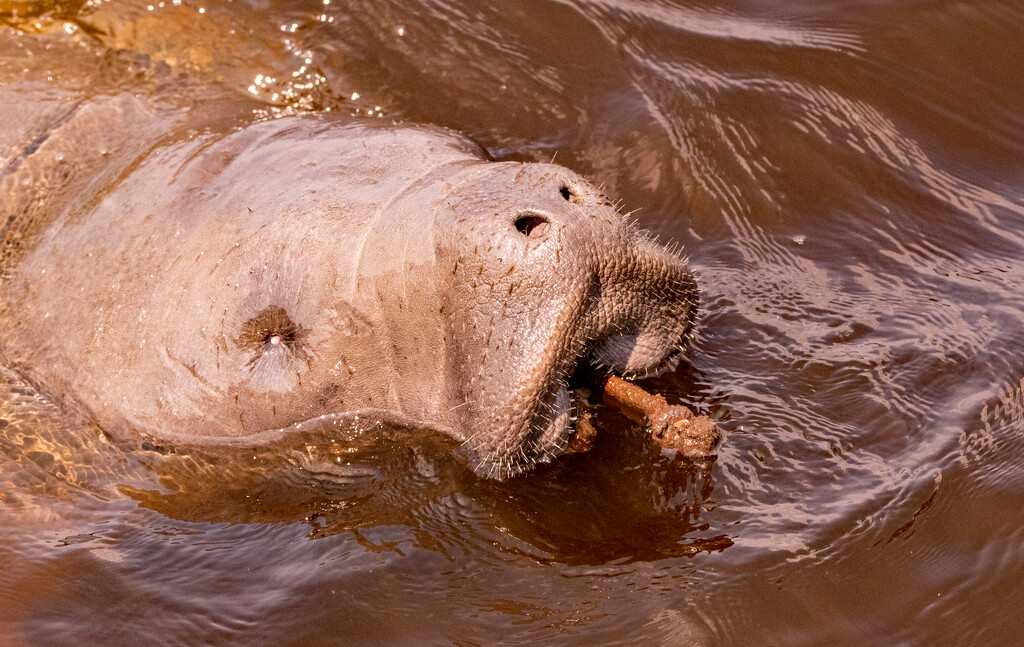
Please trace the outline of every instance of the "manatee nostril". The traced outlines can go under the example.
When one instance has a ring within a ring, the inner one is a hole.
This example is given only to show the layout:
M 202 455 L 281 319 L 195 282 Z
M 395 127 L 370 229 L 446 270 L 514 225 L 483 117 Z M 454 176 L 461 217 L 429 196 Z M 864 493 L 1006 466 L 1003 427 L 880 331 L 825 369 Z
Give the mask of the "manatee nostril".
M 527 214 L 521 216 L 515 220 L 514 225 L 519 232 L 528 237 L 539 237 L 544 235 L 548 228 L 549 224 L 549 220 L 543 216 L 536 214 Z
M 568 201 L 575 204 L 582 204 L 583 200 L 580 188 L 575 181 L 568 181 L 563 183 L 559 191 L 564 200 Z

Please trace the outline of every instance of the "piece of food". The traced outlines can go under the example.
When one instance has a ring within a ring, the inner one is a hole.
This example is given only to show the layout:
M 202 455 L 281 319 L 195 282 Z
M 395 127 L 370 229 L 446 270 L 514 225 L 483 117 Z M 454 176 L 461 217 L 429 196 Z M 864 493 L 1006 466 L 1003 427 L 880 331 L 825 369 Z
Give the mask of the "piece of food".
M 663 448 L 676 450 L 683 456 L 696 458 L 706 456 L 712 452 L 722 437 L 714 422 L 706 416 L 697 416 L 684 405 L 670 405 L 662 395 L 649 393 L 637 385 L 615 376 L 603 374 L 588 376 L 595 389 L 602 391 L 604 405 L 615 407 L 625 416 L 636 422 L 649 424 L 652 439 Z M 577 432 L 566 451 L 567 453 L 582 452 L 590 449 L 596 431 L 590 419 L 591 414 L 581 408 L 577 422 Z M 584 394 L 580 399 L 588 397 Z

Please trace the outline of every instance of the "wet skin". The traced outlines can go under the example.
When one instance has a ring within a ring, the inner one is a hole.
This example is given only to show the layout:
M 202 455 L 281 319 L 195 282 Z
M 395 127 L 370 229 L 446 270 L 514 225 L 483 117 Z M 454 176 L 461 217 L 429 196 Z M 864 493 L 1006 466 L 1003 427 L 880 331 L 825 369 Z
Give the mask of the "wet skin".
M 153 108 L 123 96 L 45 124 L 4 181 L 8 278 L 1 284 L 0 349 L 5 365 L 66 406 L 75 407 L 112 434 L 138 433 L 168 441 L 250 442 L 319 420 L 368 415 L 446 432 L 458 440 L 475 472 L 502 479 L 558 456 L 574 432 L 567 380 L 582 360 L 624 375 L 657 373 L 670 366 L 692 333 L 696 304 L 695 284 L 683 258 L 631 224 L 585 179 L 558 165 L 492 162 L 470 141 L 443 129 L 378 124 L 326 115 L 289 117 L 231 128 L 182 131 L 180 114 L 151 119 Z M 159 131 L 159 145 L 106 141 L 108 152 L 82 162 L 70 140 L 87 141 L 104 110 Z M 54 177 L 45 193 L 23 178 Z

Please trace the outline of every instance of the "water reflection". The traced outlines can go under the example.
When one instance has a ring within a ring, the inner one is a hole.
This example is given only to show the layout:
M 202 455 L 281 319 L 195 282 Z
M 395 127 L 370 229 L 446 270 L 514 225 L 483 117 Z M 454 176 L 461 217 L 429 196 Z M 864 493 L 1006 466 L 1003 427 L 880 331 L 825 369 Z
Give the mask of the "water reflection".
M 692 461 L 662 452 L 622 419 L 601 432 L 597 449 L 542 467 L 538 474 L 504 483 L 481 481 L 456 457 L 456 444 L 443 434 L 361 423 L 291 435 L 277 442 L 260 447 L 183 450 L 149 445 L 140 455 L 154 482 L 148 487 L 119 485 L 118 490 L 143 506 L 171 518 L 193 523 L 264 524 L 307 523 L 311 540 L 348 532 L 369 549 L 376 544 L 365 536 L 364 529 L 382 526 L 408 527 L 417 546 L 449 554 L 468 534 L 489 538 L 475 540 L 480 551 L 509 551 L 545 563 L 594 564 L 654 559 L 727 548 L 732 542 L 724 535 L 709 534 L 710 525 L 702 520 L 703 509 L 712 501 L 714 458 Z

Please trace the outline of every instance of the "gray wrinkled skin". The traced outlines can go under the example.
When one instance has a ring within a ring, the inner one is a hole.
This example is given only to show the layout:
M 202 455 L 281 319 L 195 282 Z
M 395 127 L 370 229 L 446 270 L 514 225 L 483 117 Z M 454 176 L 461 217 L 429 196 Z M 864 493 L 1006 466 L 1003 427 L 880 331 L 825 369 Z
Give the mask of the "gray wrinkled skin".
M 319 418 L 371 414 L 406 424 L 436 428 L 460 440 L 473 469 L 481 475 L 503 479 L 557 456 L 573 433 L 566 379 L 584 357 L 621 374 L 664 371 L 691 335 L 696 305 L 696 287 L 683 259 L 630 225 L 589 182 L 559 165 L 488 162 L 474 145 L 450 132 L 322 116 L 287 117 L 236 128 L 221 127 L 196 107 L 187 119 L 126 96 L 115 96 L 100 106 L 58 106 L 38 119 L 34 132 L 7 134 L 0 163 L 5 277 L 0 284 L 0 355 L 4 364 L 64 406 L 74 408 L 114 435 L 139 434 L 166 440 L 253 441 Z

